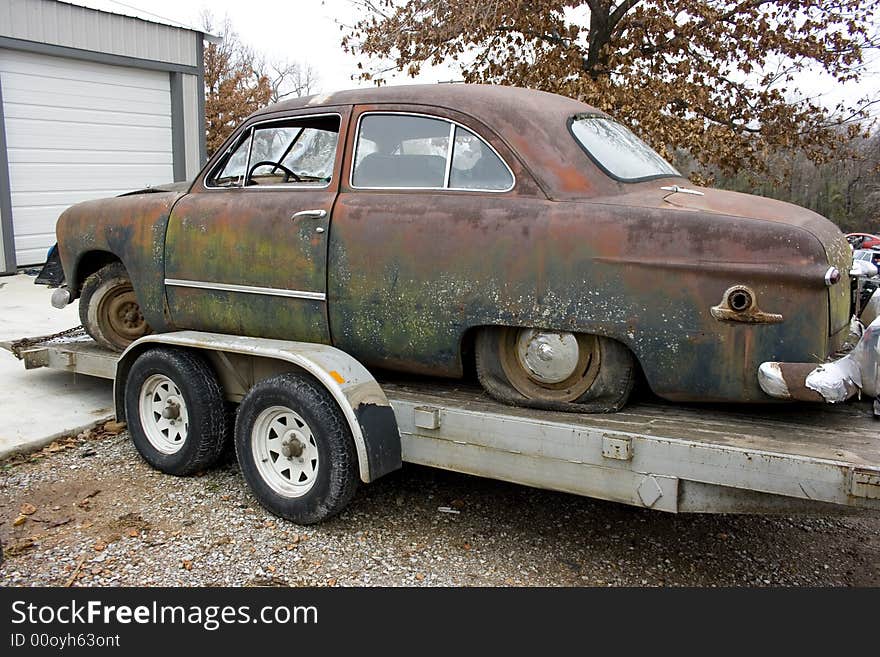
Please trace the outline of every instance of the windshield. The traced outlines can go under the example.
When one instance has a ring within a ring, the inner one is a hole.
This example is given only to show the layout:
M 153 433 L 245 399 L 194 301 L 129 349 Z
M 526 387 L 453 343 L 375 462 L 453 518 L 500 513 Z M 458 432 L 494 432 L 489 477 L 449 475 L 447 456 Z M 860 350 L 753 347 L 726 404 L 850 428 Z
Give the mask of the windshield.
M 665 176 L 680 176 L 681 174 L 645 143 L 624 126 L 608 118 L 597 115 L 577 115 L 572 119 L 571 128 L 573 134 L 580 144 L 596 162 L 601 167 L 612 176 L 620 180 L 629 181 Z

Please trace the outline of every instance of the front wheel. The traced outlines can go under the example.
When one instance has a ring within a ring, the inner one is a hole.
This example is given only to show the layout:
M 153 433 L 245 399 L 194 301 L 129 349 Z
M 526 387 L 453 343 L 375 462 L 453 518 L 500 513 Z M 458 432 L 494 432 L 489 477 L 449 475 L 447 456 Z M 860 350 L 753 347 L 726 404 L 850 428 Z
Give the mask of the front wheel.
M 79 305 L 79 311 L 81 322 L 86 331 L 98 344 L 114 351 L 122 351 L 133 341 L 153 331 L 144 317 L 127 272 L 121 263 L 116 262 L 107 265 L 89 276 L 83 284 Z
M 323 386 L 306 374 L 285 373 L 260 382 L 249 391 L 240 404 L 235 431 L 236 454 L 245 479 L 261 505 L 272 513 L 299 524 L 313 524 L 324 520 L 340 512 L 354 496 L 358 480 L 358 461 L 351 432 L 339 407 Z
M 625 405 L 634 385 L 635 365 L 631 352 L 622 344 L 611 339 L 595 335 L 528 328 L 500 327 L 486 327 L 477 334 L 475 346 L 476 363 L 478 378 L 486 391 L 500 401 L 514 405 L 553 410 L 595 413 L 617 412 Z

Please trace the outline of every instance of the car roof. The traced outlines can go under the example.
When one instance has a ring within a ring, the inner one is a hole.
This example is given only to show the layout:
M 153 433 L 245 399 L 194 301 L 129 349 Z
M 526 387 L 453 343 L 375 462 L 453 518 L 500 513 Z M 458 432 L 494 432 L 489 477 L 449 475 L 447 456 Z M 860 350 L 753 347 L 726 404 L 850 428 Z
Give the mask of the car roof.
M 492 129 L 522 161 L 549 197 L 559 199 L 592 197 L 621 192 L 623 187 L 596 167 L 569 131 L 569 122 L 574 115 L 584 113 L 605 114 L 588 104 L 556 94 L 513 86 L 461 84 L 433 84 L 374 87 L 339 91 L 283 101 L 259 111 L 254 116 L 306 109 L 347 105 L 364 105 L 379 109 L 384 105 L 422 105 L 426 108 L 446 108 L 472 117 Z
M 257 114 L 291 110 L 324 105 L 421 104 L 458 110 L 481 118 L 489 109 L 491 114 L 518 113 L 532 109 L 550 110 L 560 107 L 571 113 L 586 112 L 601 113 L 587 104 L 559 95 L 522 87 L 474 84 L 422 84 L 358 88 L 338 91 L 287 100 L 260 110 Z

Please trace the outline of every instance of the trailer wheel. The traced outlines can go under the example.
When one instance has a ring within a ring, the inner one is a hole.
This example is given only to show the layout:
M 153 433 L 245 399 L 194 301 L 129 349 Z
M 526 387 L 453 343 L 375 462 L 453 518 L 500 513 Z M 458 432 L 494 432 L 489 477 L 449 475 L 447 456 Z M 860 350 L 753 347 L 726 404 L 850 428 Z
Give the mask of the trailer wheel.
M 478 378 L 486 391 L 500 401 L 513 405 L 572 412 L 603 413 L 619 411 L 625 404 L 634 385 L 635 365 L 633 356 L 623 344 L 605 337 L 587 334 L 514 327 L 487 327 L 478 332 L 475 343 L 475 353 Z
M 229 433 L 230 422 L 218 380 L 207 362 L 197 354 L 182 348 L 151 348 L 136 358 L 130 370 L 125 385 L 125 408 L 130 432 L 135 446 L 146 461 L 162 472 L 180 476 L 192 474 L 212 466 L 220 458 Z
M 86 331 L 98 344 L 114 351 L 121 352 L 133 341 L 152 332 L 142 313 L 129 276 L 122 263 L 114 262 L 103 267 L 88 277 L 84 283 L 79 303 L 79 313 L 81 322 Z
M 340 512 L 354 496 L 358 481 L 358 461 L 351 432 L 339 407 L 324 387 L 310 376 L 296 373 L 285 373 L 260 382 L 249 391 L 240 404 L 235 430 L 236 453 L 244 477 L 258 501 L 272 513 L 299 524 L 313 524 L 324 520 Z

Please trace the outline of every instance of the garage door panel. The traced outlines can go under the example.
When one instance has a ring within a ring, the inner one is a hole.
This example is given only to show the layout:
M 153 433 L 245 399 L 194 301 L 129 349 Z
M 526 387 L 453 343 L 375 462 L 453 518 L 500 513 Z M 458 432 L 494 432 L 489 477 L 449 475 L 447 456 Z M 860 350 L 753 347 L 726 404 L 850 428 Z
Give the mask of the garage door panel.
M 42 88 L 49 89 L 61 96 L 79 96 L 112 99 L 119 96 L 144 103 L 162 103 L 166 96 L 170 98 L 171 94 L 170 87 L 164 91 L 127 86 L 58 78 L 49 78 L 40 75 L 32 76 L 0 71 L 3 75 L 3 100 L 6 101 L 7 87 L 9 95 L 9 102 L 16 102 L 16 96 L 19 92 Z M 157 73 L 167 80 L 168 73 Z
M 63 213 L 67 206 L 63 205 L 47 206 L 41 206 L 24 208 L 20 208 L 16 216 L 16 220 L 27 222 L 30 231 L 34 234 L 50 234 L 54 235 L 58 217 Z
M 154 71 L 118 66 L 109 66 L 104 64 L 24 52 L 6 50 L 0 65 L 0 71 L 28 76 L 36 75 L 64 80 L 74 79 L 78 81 L 161 90 L 168 89 Z
M 165 72 L 143 70 L 0 49 L 0 77 L 2 83 L 17 263 L 21 265 L 41 263 L 54 240 L 57 217 L 69 206 L 80 201 L 111 196 L 147 186 L 164 183 L 173 179 L 173 163 L 169 74 Z
M 12 192 L 13 206 L 18 206 L 18 211 L 25 211 L 31 208 L 43 207 L 48 208 L 59 208 L 65 209 L 71 205 L 84 201 L 115 196 L 141 188 L 143 186 L 127 186 L 118 188 L 109 188 L 102 190 L 91 189 L 84 191 L 65 190 L 61 191 L 48 191 L 44 190 L 25 192 Z
M 141 126 L 150 127 L 162 127 L 170 129 L 171 125 L 171 117 L 159 114 L 128 113 L 106 110 L 93 110 L 50 107 L 39 105 L 25 105 L 14 103 L 9 103 L 5 112 L 6 120 L 17 119 L 36 121 L 64 122 L 78 124 L 107 125 L 129 125 L 135 115 Z
M 49 243 L 50 245 L 55 243 L 55 237 L 54 232 L 50 234 L 44 234 L 24 236 L 19 240 L 16 240 L 16 255 L 20 266 L 23 260 L 31 264 L 37 264 L 45 262 L 49 247 L 45 247 L 44 244 Z
M 170 154 L 171 129 L 137 125 L 119 126 L 105 126 L 85 124 L 78 124 L 62 121 L 49 125 L 44 122 L 18 119 L 6 121 L 7 142 L 16 147 L 57 148 L 65 149 L 85 146 L 100 150 L 112 150 L 116 147 L 124 147 L 128 144 L 140 144 L 145 147 L 154 147 L 158 144 L 169 144 L 168 150 Z
M 164 93 L 144 98 L 130 99 L 117 96 L 103 96 L 69 93 L 60 98 L 57 94 L 39 89 L 18 89 L 14 95 L 15 101 L 7 99 L 8 94 L 4 85 L 4 102 L 14 105 L 56 107 L 60 109 L 89 109 L 137 114 L 166 115 L 168 103 Z
M 135 187 L 142 187 L 167 174 L 167 165 L 119 164 L 95 164 L 72 166 L 57 164 L 35 163 L 22 163 L 10 168 L 10 183 L 15 192 L 52 191 L 78 191 L 93 188 L 96 180 L 100 180 L 102 184 L 113 189 L 126 186 L 134 181 L 138 181 Z
M 148 151 L 139 150 L 135 151 L 126 150 L 62 149 L 32 147 L 9 149 L 7 154 L 10 164 L 27 163 L 51 163 L 61 165 L 105 164 L 107 165 L 139 163 L 145 165 L 156 164 L 167 165 L 172 156 L 170 151 L 166 150 Z M 134 157 L 138 162 L 132 162 Z

